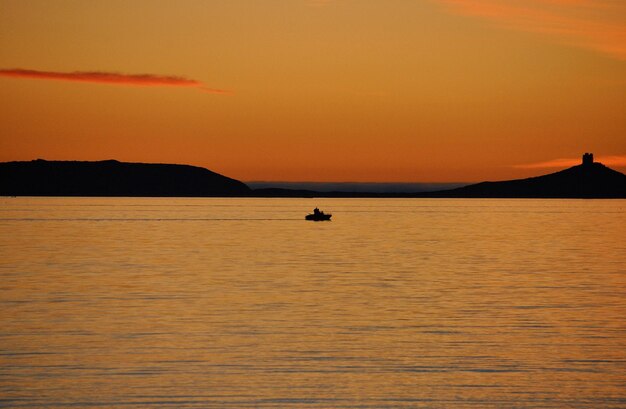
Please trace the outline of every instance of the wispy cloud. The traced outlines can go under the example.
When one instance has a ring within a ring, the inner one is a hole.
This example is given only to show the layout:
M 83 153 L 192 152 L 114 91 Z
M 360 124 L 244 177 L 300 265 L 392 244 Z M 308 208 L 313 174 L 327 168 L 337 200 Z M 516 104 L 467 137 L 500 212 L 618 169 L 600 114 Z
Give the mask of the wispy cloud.
M 565 158 L 559 158 L 546 161 L 526 164 L 514 165 L 513 167 L 517 168 L 528 169 L 556 168 L 565 168 L 569 167 L 574 166 L 581 163 L 581 161 L 577 159 Z
M 626 60 L 626 1 L 619 0 L 464 0 L 434 0 L 444 4 L 452 12 L 460 14 L 485 18 L 503 27 L 542 34 L 556 41 L 580 47 L 597 51 L 621 60 Z
M 229 90 L 224 90 L 220 89 L 210 88 L 203 86 L 199 86 L 198 88 L 201 92 L 213 94 L 226 95 L 230 95 L 234 94 L 234 92 Z
M 514 168 L 531 169 L 565 168 L 581 164 L 581 158 L 559 158 L 545 161 L 527 164 L 515 165 Z M 605 165 L 610 166 L 622 167 L 626 166 L 626 155 L 614 155 L 610 156 L 601 156 L 594 159 L 595 162 L 599 162 Z
M 164 76 L 149 74 L 130 74 L 107 72 L 60 72 L 44 71 L 25 69 L 0 69 L 0 77 L 52 80 L 106 84 L 133 86 L 156 87 L 185 87 L 196 88 L 204 92 L 216 94 L 228 94 L 233 93 L 230 91 L 206 87 L 202 82 L 196 80 L 175 76 Z

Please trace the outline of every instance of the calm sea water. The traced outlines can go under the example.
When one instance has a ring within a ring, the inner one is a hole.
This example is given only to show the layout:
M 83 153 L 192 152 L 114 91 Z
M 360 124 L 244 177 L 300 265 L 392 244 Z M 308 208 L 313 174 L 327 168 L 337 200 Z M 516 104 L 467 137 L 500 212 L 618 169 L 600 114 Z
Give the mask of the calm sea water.
M 2 198 L 0 209 L 0 407 L 51 408 L 139 407 L 143 408 L 626 408 L 626 200 L 250 199 Z M 316 205 L 333 213 L 333 222 L 305 222 L 302 217 Z

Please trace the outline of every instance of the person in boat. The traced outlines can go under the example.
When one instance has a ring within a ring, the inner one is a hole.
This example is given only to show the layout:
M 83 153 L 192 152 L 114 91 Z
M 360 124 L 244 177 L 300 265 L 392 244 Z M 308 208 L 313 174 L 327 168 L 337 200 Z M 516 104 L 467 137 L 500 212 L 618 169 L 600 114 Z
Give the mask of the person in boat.
M 313 220 L 317 221 L 326 220 L 330 220 L 330 219 L 332 215 L 328 214 L 328 215 L 321 211 L 316 207 L 313 212 L 313 214 L 309 214 L 304 218 L 307 220 Z

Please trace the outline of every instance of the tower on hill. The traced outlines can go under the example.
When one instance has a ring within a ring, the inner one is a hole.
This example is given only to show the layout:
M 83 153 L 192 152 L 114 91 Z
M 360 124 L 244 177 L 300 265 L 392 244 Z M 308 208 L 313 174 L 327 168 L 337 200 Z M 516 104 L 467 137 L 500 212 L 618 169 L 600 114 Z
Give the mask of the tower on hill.
M 585 165 L 591 165 L 593 162 L 593 153 L 584 153 L 582 157 L 582 164 Z

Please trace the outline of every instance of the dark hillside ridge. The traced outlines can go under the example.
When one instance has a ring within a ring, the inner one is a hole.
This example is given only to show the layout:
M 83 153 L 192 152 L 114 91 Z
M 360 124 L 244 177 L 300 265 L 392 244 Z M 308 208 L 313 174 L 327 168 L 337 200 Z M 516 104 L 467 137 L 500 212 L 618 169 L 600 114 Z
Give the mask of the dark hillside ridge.
M 37 160 L 28 162 L 10 162 L 0 163 L 0 196 L 70 196 L 189 197 L 297 197 L 305 198 L 320 197 L 351 198 L 417 198 L 421 197 L 442 198 L 626 198 L 626 175 L 593 161 L 593 154 L 584 154 L 582 164 L 551 174 L 524 179 L 495 182 L 484 182 L 448 190 L 428 192 L 352 192 L 346 191 L 320 192 L 302 189 L 267 188 L 252 190 L 242 182 L 229 178 L 203 168 L 185 165 L 161 164 L 126 163 L 113 160 L 94 162 Z
M 584 154 L 582 164 L 551 174 L 524 179 L 494 182 L 483 182 L 453 189 L 427 192 L 405 192 L 389 193 L 345 192 L 341 191 L 329 192 L 318 192 L 307 190 L 273 189 L 268 188 L 254 190 L 252 195 L 262 197 L 320 197 L 355 198 L 359 197 L 382 198 L 626 198 L 626 175 L 593 161 L 593 154 Z
M 221 175 L 204 168 L 186 165 L 162 164 L 128 163 L 111 160 L 93 162 L 81 161 L 48 161 L 40 159 L 28 162 L 10 162 L 0 163 L 0 195 L 7 196 L 74 196 L 183 197 L 248 196 L 250 192 L 248 186 L 241 182 Z
M 428 193 L 424 196 L 437 197 L 485 198 L 626 198 L 626 175 L 595 162 L 578 165 L 555 173 L 537 177 L 515 180 L 495 182 L 484 182 L 450 190 Z

